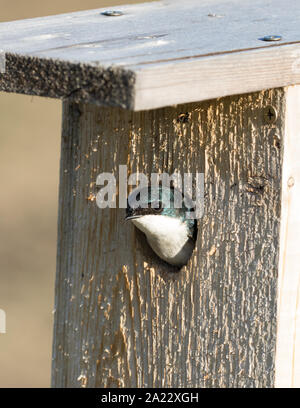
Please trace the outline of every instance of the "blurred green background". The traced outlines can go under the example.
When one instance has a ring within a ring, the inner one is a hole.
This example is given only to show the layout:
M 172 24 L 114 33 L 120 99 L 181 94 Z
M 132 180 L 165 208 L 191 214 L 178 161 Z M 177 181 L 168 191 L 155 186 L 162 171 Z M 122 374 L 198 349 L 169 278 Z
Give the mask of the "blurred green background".
M 48 387 L 50 382 L 54 289 L 56 250 L 56 238 L 59 160 L 60 150 L 61 101 L 21 95 L 0 93 L 0 171 L 1 189 L 0 214 L 0 308 L 5 310 L 7 319 L 7 334 L 0 334 L 0 387 Z M 59 0 L 44 3 L 40 0 L 0 0 L 0 22 L 109 6 L 144 2 L 135 1 Z

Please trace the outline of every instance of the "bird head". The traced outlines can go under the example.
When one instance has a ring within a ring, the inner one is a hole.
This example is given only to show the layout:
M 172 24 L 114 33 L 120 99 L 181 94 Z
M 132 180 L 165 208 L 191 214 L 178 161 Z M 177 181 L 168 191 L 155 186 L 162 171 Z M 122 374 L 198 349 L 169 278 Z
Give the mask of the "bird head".
M 146 235 L 148 243 L 156 254 L 162 259 L 171 265 L 180 266 L 186 264 L 194 248 L 197 232 L 197 227 L 196 222 L 190 215 L 194 209 L 190 200 L 188 201 L 179 190 L 172 187 L 159 186 L 135 189 L 129 196 L 127 201 L 126 220 L 131 220 L 134 225 Z
M 175 188 L 174 186 L 166 187 L 160 184 L 160 185 L 153 187 L 152 186 L 136 189 L 130 194 L 127 201 L 126 220 L 132 220 L 140 218 L 146 215 L 156 215 L 179 218 L 183 222 L 187 223 L 187 226 L 192 229 L 195 227 L 195 220 L 190 217 L 190 215 L 194 210 L 192 202 L 187 197 L 185 198 L 181 191 Z

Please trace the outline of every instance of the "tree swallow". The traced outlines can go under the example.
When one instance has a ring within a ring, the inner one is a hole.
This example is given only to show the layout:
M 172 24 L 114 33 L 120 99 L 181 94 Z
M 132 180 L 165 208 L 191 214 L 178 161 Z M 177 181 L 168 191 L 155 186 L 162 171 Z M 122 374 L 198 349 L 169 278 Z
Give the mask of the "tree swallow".
M 160 184 L 159 186 L 136 189 L 130 194 L 127 201 L 126 220 L 131 220 L 134 225 L 145 234 L 148 242 L 153 251 L 162 259 L 168 263 L 175 266 L 181 267 L 187 263 L 194 249 L 197 232 L 197 224 L 195 219 L 189 218 L 194 207 L 187 207 L 182 193 L 173 187 L 165 187 Z

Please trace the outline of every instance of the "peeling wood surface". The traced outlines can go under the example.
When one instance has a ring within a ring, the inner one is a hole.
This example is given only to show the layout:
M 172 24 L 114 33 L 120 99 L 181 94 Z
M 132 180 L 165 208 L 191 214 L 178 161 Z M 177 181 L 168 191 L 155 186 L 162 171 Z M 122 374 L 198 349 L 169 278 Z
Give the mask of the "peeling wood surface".
M 144 110 L 247 92 L 300 83 L 300 3 L 296 0 L 286 0 L 283 7 L 281 0 L 209 0 L 204 1 L 192 0 L 179 1 L 164 0 L 135 5 L 112 7 L 125 13 L 118 17 L 108 17 L 101 14 L 105 9 L 90 10 L 54 16 L 0 23 L 0 47 L 6 54 L 6 73 L 0 76 L 0 90 L 61 98 L 70 98 L 77 102 L 89 102 L 105 106 L 118 106 L 136 110 Z M 278 42 L 265 42 L 260 40 L 264 35 L 282 35 L 282 40 Z
M 278 321 L 276 355 L 276 387 L 300 387 L 300 266 L 300 251 L 299 246 L 300 224 L 300 146 L 299 142 L 300 132 L 300 86 L 287 88 L 286 101 L 286 125 L 284 139 L 284 154 L 282 184 L 282 208 L 281 225 L 280 248 L 280 257 L 278 305 Z
M 273 387 L 274 373 L 276 322 L 276 295 L 278 262 L 281 170 L 281 150 L 276 138 L 283 136 L 284 90 L 278 89 L 270 91 L 137 113 L 114 108 L 101 108 L 86 104 L 64 103 L 63 120 L 55 325 L 53 352 L 53 387 Z M 205 213 L 200 222 L 196 249 L 188 265 L 178 273 L 157 258 L 148 246 L 143 234 L 124 221 L 124 209 L 99 209 L 96 205 L 96 176 L 101 172 L 118 172 L 118 164 L 128 164 L 130 174 L 138 170 L 147 174 L 156 171 L 205 172 Z M 263 107 L 270 104 L 277 108 L 278 118 L 274 125 L 265 125 Z M 178 123 L 177 116 L 187 112 L 191 115 L 188 123 Z

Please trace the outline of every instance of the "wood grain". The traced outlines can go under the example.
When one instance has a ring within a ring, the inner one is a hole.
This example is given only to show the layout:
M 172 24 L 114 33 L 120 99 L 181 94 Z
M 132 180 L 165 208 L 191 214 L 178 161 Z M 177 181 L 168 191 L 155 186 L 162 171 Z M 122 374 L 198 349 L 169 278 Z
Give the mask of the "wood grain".
M 132 112 L 115 108 L 101 108 L 88 104 L 64 103 L 63 120 L 61 173 L 55 325 L 53 352 L 53 387 L 270 387 L 274 385 L 276 326 L 276 296 L 278 264 L 281 172 L 281 148 L 276 141 L 283 136 L 284 100 L 283 88 L 251 94 L 142 112 Z M 124 221 L 124 210 L 116 208 L 100 210 L 96 205 L 96 176 L 103 171 L 117 173 L 119 164 L 127 164 L 130 173 L 138 170 L 147 174 L 156 171 L 205 172 L 205 214 L 200 220 L 196 249 L 188 265 L 179 272 L 160 261 L 151 250 L 142 234 Z M 271 104 L 277 109 L 278 117 L 276 124 L 268 125 L 264 122 L 264 107 Z M 190 116 L 188 123 L 178 123 L 178 115 L 188 112 Z
M 280 247 L 280 260 L 278 298 L 278 321 L 276 355 L 276 387 L 300 387 L 300 270 L 300 256 L 299 245 L 300 223 L 299 209 L 300 207 L 300 147 L 299 143 L 300 127 L 300 87 L 296 86 L 287 88 L 286 97 L 286 122 L 284 138 L 284 154 L 282 184 L 282 207 L 281 224 Z
M 156 2 L 118 7 L 125 14 L 119 17 L 108 17 L 101 14 L 102 9 L 10 22 L 0 24 L 0 47 L 6 54 L 6 73 L 0 75 L 0 90 L 60 98 L 69 98 L 77 102 L 89 102 L 105 106 L 118 106 L 136 110 L 143 110 L 202 100 L 300 83 L 300 31 L 299 27 L 300 3 L 296 0 L 287 0 L 283 8 L 281 0 L 270 0 L 266 2 L 259 0 L 213 0 L 200 2 L 195 0 L 177 1 L 165 0 Z M 283 39 L 278 42 L 265 42 L 260 40 L 264 35 L 280 34 Z

